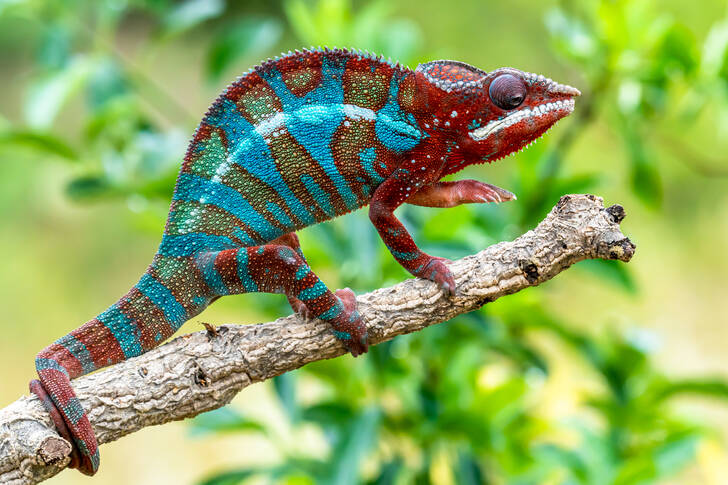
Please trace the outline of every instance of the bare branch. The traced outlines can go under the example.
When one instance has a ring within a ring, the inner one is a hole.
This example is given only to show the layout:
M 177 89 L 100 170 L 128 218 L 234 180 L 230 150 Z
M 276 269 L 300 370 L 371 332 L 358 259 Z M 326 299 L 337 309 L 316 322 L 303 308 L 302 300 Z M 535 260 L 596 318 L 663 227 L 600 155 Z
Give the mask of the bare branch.
M 327 325 L 317 321 L 304 322 L 292 315 L 273 322 L 254 325 L 227 325 L 179 337 L 141 356 L 73 381 L 76 392 L 93 425 L 100 443 L 107 443 L 144 427 L 187 418 L 225 405 L 245 387 L 300 367 L 309 362 L 336 357 L 345 353 L 343 346 L 333 337 Z M 602 199 L 589 195 L 564 196 L 539 226 L 513 241 L 496 244 L 474 255 L 455 261 L 452 266 L 460 296 L 447 298 L 429 281 L 413 279 L 357 297 L 359 309 L 368 326 L 371 344 L 381 343 L 401 334 L 410 333 L 476 309 L 500 297 L 546 281 L 576 262 L 597 258 L 630 261 L 636 247 L 620 231 L 619 225 L 625 214 L 621 206 L 603 207 Z M 0 483 L 21 484 L 37 483 L 59 472 L 65 466 L 71 446 L 54 431 L 49 417 L 35 397 L 25 396 L 0 411 Z

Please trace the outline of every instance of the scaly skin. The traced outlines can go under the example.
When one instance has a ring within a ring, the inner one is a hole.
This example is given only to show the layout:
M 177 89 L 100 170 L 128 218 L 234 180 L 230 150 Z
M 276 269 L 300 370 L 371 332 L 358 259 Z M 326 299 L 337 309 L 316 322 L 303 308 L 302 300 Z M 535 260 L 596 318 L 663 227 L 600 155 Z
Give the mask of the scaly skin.
M 90 422 L 69 384 L 71 379 L 141 354 L 157 346 L 220 296 L 257 292 L 285 293 L 297 313 L 329 322 L 335 334 L 354 356 L 367 352 L 367 333 L 350 289 L 331 292 L 308 267 L 294 232 L 370 204 L 369 217 L 394 257 L 413 275 L 433 280 L 449 295 L 455 292 L 454 279 L 444 260 L 422 252 L 393 212 L 403 202 L 432 207 L 452 207 L 463 203 L 498 202 L 515 198 L 509 191 L 473 180 L 440 183 L 440 179 L 471 164 L 495 161 L 530 143 L 573 109 L 573 98 L 579 91 L 508 67 L 488 73 L 456 61 L 435 61 L 421 65 L 414 71 L 362 52 L 341 50 L 308 50 L 289 54 L 256 67 L 229 86 L 213 104 L 192 139 L 180 171 L 161 245 L 146 273 L 130 291 L 107 310 L 42 351 L 35 360 L 40 380 L 31 382 L 31 390 L 40 397 L 62 434 L 75 443 L 71 466 L 93 475 L 100 464 L 97 444 Z

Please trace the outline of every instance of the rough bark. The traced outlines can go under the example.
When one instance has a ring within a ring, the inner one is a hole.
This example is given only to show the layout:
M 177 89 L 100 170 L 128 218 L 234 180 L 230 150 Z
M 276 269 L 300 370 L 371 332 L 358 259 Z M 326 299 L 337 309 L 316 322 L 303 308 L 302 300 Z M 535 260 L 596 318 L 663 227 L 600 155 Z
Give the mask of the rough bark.
M 217 332 L 203 331 L 179 337 L 141 356 L 73 381 L 78 397 L 89 415 L 100 444 L 107 443 L 144 427 L 186 418 L 223 406 L 245 387 L 300 367 L 309 362 L 336 357 L 345 353 L 343 346 L 332 336 L 327 326 L 318 321 L 303 322 L 293 315 L 273 322 L 253 325 L 225 325 L 217 328 Z M 588 195 L 565 195 L 539 225 L 513 241 L 496 244 L 478 253 L 453 262 L 452 267 L 460 296 L 446 298 L 432 282 L 414 278 L 358 297 L 359 309 L 368 326 L 371 345 L 407 334 L 476 309 L 498 298 L 547 281 L 576 262 L 597 258 L 630 261 L 636 247 L 620 231 L 619 224 L 624 217 L 622 206 L 604 207 L 601 198 Z M 70 445 L 55 432 L 48 415 L 34 396 L 24 396 L 0 411 L 0 483 L 19 484 L 37 483 L 60 472 L 67 463 Z

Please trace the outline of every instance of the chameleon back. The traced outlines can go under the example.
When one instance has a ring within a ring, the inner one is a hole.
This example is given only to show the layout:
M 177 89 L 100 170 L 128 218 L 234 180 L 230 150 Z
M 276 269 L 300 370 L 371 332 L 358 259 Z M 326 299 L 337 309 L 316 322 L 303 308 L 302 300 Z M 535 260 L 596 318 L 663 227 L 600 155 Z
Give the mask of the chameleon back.
M 237 80 L 212 105 L 192 140 L 179 176 L 160 253 L 164 256 L 186 256 L 202 250 L 217 251 L 238 246 L 248 247 L 268 242 L 282 235 L 354 210 L 367 204 L 374 190 L 399 165 L 401 154 L 418 144 L 423 135 L 408 108 L 414 103 L 414 76 L 411 71 L 367 54 L 342 50 L 294 52 L 259 66 Z

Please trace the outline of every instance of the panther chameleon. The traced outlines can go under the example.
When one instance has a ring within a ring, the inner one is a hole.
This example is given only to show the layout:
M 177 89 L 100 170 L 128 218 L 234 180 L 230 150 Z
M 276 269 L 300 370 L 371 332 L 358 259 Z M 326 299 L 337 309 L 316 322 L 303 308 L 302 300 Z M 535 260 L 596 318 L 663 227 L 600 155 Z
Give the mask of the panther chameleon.
M 311 49 L 288 53 L 255 67 L 232 83 L 214 102 L 194 134 L 179 172 L 161 245 L 138 284 L 105 311 L 40 352 L 35 360 L 39 378 L 30 382 L 31 391 L 39 396 L 62 436 L 75 445 L 69 466 L 93 475 L 99 467 L 98 445 L 89 419 L 70 385 L 69 380 L 138 355 L 156 347 L 220 296 L 257 292 L 284 293 L 297 314 L 329 323 L 335 335 L 354 356 L 367 352 L 367 332 L 350 289 L 331 292 L 308 266 L 294 232 L 369 205 L 369 217 L 394 258 L 413 275 L 434 281 L 447 295 L 455 294 L 455 282 L 445 259 L 422 253 L 393 211 L 403 203 L 432 207 L 450 207 L 465 203 L 500 202 L 516 198 L 507 190 L 473 180 L 440 181 L 467 166 L 498 160 L 531 143 L 572 110 L 579 91 L 541 76 L 505 67 L 488 73 L 462 62 L 439 60 L 419 65 L 415 71 L 364 51 L 337 49 Z

